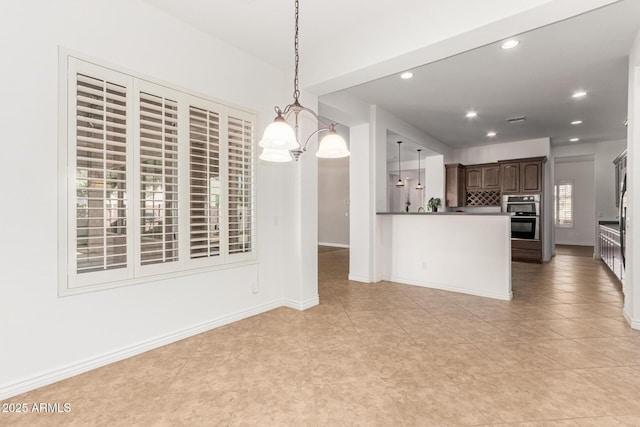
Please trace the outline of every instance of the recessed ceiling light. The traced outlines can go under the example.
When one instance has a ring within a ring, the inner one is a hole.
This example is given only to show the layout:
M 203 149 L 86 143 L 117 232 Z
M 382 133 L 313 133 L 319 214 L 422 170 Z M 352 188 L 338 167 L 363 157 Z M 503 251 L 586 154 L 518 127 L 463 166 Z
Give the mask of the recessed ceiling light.
M 466 113 L 466 117 L 469 118 L 473 118 L 477 117 L 477 112 L 475 111 L 469 111 Z
M 413 73 L 411 72 L 405 72 L 400 75 L 400 77 L 403 79 L 409 79 L 413 77 Z
M 572 125 L 579 125 L 583 123 L 583 121 L 581 120 L 574 120 L 576 121 L 572 121 L 571 124 Z
M 573 142 L 577 142 L 581 139 L 577 138 L 572 138 L 568 141 Z
M 508 40 L 501 45 L 501 48 L 507 50 L 505 49 L 510 49 L 516 47 L 518 44 L 519 46 L 519 41 L 515 39 L 510 39 L 512 40 Z
M 578 92 L 574 92 L 572 96 L 574 98 L 581 98 L 586 96 L 587 94 L 587 92 L 585 91 L 576 91 Z
M 496 136 L 496 132 L 492 131 L 487 133 L 487 137 L 494 137 Z

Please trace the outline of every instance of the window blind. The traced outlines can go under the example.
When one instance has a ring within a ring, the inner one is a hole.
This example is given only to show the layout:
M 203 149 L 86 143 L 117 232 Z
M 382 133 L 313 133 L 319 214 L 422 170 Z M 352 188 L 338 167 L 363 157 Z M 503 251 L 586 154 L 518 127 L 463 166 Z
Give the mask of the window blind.
M 140 253 L 142 265 L 174 262 L 178 260 L 178 109 L 176 101 L 145 92 L 140 92 L 140 241 Z
M 126 190 L 127 174 L 126 161 L 127 99 L 126 88 L 102 79 L 78 73 L 76 77 L 76 186 L 75 190 L 76 210 L 76 272 L 80 273 L 123 268 L 127 267 L 127 235 L 126 231 L 127 219 Z
M 222 192 L 220 177 L 220 118 L 218 113 L 190 106 L 189 112 L 190 178 L 190 259 L 219 256 L 221 252 L 220 241 L 220 211 Z
M 254 136 L 254 125 L 252 121 L 230 113 L 227 120 L 228 132 L 228 251 L 230 255 L 250 252 L 254 251 L 255 229 L 255 213 L 254 164 L 253 144 Z

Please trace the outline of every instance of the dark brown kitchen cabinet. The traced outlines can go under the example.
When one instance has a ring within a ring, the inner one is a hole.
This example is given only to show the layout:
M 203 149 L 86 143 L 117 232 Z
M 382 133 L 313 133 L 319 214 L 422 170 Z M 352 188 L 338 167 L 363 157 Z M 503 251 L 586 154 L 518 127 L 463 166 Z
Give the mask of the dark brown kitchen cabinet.
M 516 162 L 516 163 L 500 163 L 501 189 L 502 193 L 518 193 L 520 188 L 520 164 Z
M 544 167 L 545 157 L 536 158 L 512 160 L 500 162 L 500 168 L 501 190 L 502 194 L 514 194 L 541 193 L 543 190 Z
M 457 207 L 464 206 L 465 198 L 465 194 L 464 190 L 465 186 L 465 181 L 464 166 L 460 164 L 446 164 L 446 195 L 445 206 L 450 207 Z
M 498 164 L 482 164 L 480 165 L 469 165 L 465 166 L 465 187 L 466 191 L 474 191 L 478 190 L 487 191 L 500 189 L 500 170 Z
M 520 164 L 521 178 L 520 182 L 521 186 L 521 193 L 537 193 L 542 192 L 543 161 L 535 161 L 523 162 Z
M 465 166 L 465 188 L 467 191 L 472 190 L 478 190 L 482 189 L 482 167 Z
M 482 167 L 482 182 L 481 187 L 486 190 L 500 190 L 500 167 L 496 164 Z

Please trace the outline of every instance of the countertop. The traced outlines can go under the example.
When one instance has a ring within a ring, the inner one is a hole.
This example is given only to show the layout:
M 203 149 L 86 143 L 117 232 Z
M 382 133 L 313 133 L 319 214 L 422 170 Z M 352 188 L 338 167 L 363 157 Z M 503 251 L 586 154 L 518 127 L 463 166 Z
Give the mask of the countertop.
M 377 212 L 377 215 L 443 215 L 466 216 L 512 216 L 510 214 L 499 212 L 476 213 L 470 212 L 407 212 Z
M 598 224 L 605 227 L 610 228 L 614 230 L 619 231 L 620 226 L 618 221 L 610 220 L 601 220 L 603 221 L 598 221 Z

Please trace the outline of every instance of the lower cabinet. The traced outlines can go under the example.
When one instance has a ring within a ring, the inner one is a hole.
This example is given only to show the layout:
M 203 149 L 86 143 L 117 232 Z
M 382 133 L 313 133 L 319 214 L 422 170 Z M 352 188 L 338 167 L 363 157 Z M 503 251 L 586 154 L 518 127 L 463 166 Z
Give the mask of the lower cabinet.
M 620 233 L 618 229 L 609 226 L 599 225 L 599 241 L 600 257 L 613 273 L 621 280 L 623 280 L 624 270 L 620 240 Z
M 540 263 L 542 262 L 542 244 L 540 240 L 529 240 L 511 239 L 512 255 L 512 261 L 520 261 Z

